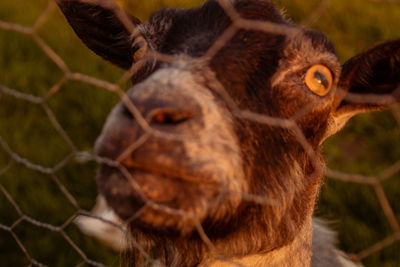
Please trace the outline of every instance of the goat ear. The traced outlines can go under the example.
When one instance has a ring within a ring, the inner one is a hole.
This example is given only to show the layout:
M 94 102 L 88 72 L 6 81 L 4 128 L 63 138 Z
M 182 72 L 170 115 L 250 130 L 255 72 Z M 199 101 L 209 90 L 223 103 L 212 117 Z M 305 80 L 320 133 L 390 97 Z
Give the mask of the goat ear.
M 86 45 L 97 54 L 103 58 L 124 69 L 129 69 L 133 62 L 133 55 L 131 44 L 132 44 L 130 34 L 121 22 L 116 15 L 115 10 L 108 9 L 102 6 L 87 1 L 71 0 L 56 0 L 58 5 L 75 32 Z M 135 25 L 140 24 L 140 20 L 125 13 L 127 16 Z M 120 7 L 118 11 L 124 12 Z
M 348 60 L 343 66 L 333 110 L 333 120 L 331 124 L 330 135 L 341 129 L 350 118 L 355 115 L 362 112 L 381 109 L 400 102 L 400 39 L 392 41 L 388 41 L 374 47 Z

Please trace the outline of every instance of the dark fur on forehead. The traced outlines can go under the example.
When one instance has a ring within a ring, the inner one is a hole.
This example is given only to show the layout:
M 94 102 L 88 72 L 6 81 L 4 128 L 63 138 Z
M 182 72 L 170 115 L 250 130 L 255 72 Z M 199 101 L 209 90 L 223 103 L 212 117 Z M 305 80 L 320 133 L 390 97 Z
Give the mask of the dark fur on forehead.
M 325 51 L 332 53 L 332 54 L 336 54 L 336 51 L 334 47 L 332 42 L 323 34 L 317 31 L 306 29 L 304 35 L 311 40 L 314 50 Z
M 184 53 L 194 57 L 202 56 L 204 53 L 226 29 L 233 23 L 216 0 L 206 1 L 201 7 L 186 10 L 174 9 L 164 9 L 152 15 L 146 26 L 148 30 L 150 30 L 152 35 L 161 36 L 166 38 L 161 42 L 157 39 L 156 49 L 160 52 L 169 54 L 180 53 Z M 234 2 L 234 6 L 238 13 L 244 18 L 258 20 L 266 20 L 277 23 L 286 23 L 279 12 L 270 1 L 254 0 L 247 1 L 239 0 Z M 165 26 L 169 27 L 160 27 L 160 24 Z

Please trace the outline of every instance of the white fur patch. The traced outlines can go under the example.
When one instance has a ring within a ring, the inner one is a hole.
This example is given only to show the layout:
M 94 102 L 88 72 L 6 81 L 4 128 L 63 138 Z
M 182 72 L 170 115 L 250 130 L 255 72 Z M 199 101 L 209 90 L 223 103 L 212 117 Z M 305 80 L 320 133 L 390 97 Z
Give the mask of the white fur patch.
M 107 245 L 113 249 L 117 251 L 122 251 L 128 248 L 127 237 L 127 232 L 120 229 L 107 222 L 98 219 L 85 216 L 80 216 L 76 217 L 75 222 L 81 230 L 84 233 L 90 236 L 92 236 L 100 240 Z M 122 221 L 115 213 L 106 203 L 104 197 L 99 195 L 95 206 L 92 211 L 93 214 L 105 220 L 113 223 L 117 225 L 121 225 L 124 230 L 125 226 L 122 225 Z

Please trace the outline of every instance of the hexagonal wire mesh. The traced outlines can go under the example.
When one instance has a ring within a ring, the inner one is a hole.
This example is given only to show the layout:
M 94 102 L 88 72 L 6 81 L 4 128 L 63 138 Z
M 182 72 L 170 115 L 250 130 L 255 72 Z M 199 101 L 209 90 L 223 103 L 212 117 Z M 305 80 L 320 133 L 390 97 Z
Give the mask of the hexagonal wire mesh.
M 191 137 L 163 132 L 154 129 L 150 126 L 136 107 L 125 94 L 123 86 L 147 61 L 156 59 L 161 62 L 173 62 L 176 58 L 170 55 L 164 55 L 154 52 L 147 58 L 142 59 L 114 83 L 73 71 L 68 65 L 39 34 L 40 29 L 55 10 L 55 5 L 53 1 L 49 1 L 47 7 L 37 18 L 32 26 L 26 26 L 0 20 L 0 30 L 9 31 L 28 36 L 41 50 L 62 72 L 61 78 L 42 96 L 23 92 L 0 85 L 0 95 L 11 97 L 19 101 L 26 102 L 36 105 L 43 109 L 52 127 L 67 145 L 70 152 L 52 167 L 36 164 L 34 158 L 28 159 L 15 152 L 4 138 L 0 135 L 0 146 L 8 157 L 8 163 L 3 166 L 0 172 L 0 178 L 6 174 L 16 165 L 21 166 L 50 178 L 59 190 L 73 207 L 74 212 L 60 224 L 53 224 L 38 220 L 26 214 L 10 192 L 0 179 L 0 191 L 3 197 L 17 214 L 10 224 L 0 223 L 0 231 L 8 233 L 17 244 L 27 261 L 29 266 L 44 266 L 33 255 L 24 243 L 25 234 L 21 234 L 15 229 L 23 223 L 27 223 L 50 232 L 58 233 L 81 258 L 81 265 L 103 266 L 104 263 L 93 261 L 70 236 L 67 229 L 78 215 L 88 216 L 107 223 L 125 232 L 125 225 L 119 225 L 98 216 L 82 208 L 74 195 L 63 183 L 59 178 L 59 174 L 70 162 L 78 160 L 82 162 L 92 161 L 119 168 L 136 190 L 140 193 L 140 188 L 125 168 L 117 161 L 112 161 L 78 149 L 73 140 L 66 132 L 48 102 L 70 81 L 77 81 L 98 87 L 117 95 L 124 103 L 146 133 L 127 149 L 124 153 L 131 153 L 147 141 L 150 136 L 155 135 L 161 138 L 174 139 L 190 138 Z M 325 173 L 327 177 L 347 183 L 363 184 L 372 187 L 375 192 L 381 209 L 392 230 L 390 234 L 380 241 L 365 248 L 353 255 L 354 258 L 361 260 L 400 241 L 400 231 L 399 222 L 389 202 L 382 183 L 400 172 L 400 159 L 396 163 L 382 171 L 378 175 L 368 176 L 357 174 L 350 174 L 326 168 Z M 218 0 L 218 2 L 232 20 L 232 24 L 216 41 L 203 57 L 206 61 L 214 56 L 235 34 L 240 29 L 254 30 L 289 35 L 295 34 L 296 30 L 288 27 L 267 22 L 253 21 L 241 18 L 228 1 Z M 316 155 L 300 129 L 293 119 L 285 119 L 275 118 L 245 110 L 239 110 L 235 107 L 235 103 L 218 80 L 214 79 L 210 85 L 230 104 L 235 116 L 243 118 L 264 124 L 273 125 L 290 130 L 311 158 L 315 159 Z M 124 14 L 119 12 L 114 2 L 107 0 L 81 0 L 85 2 L 95 2 L 115 12 L 128 31 L 133 33 L 135 29 L 130 19 Z M 307 25 L 318 19 L 328 6 L 330 1 L 324 0 L 303 23 Z M 178 214 L 182 216 L 192 216 L 180 210 L 175 210 L 146 199 L 146 205 L 170 214 Z M 211 250 L 216 250 L 198 221 L 197 226 L 198 234 Z M 272 200 L 256 196 L 242 194 L 242 197 L 259 203 L 270 204 Z M 158 263 L 133 240 L 134 245 L 144 256 L 149 264 Z M 400 128 L 400 107 L 393 107 L 392 112 Z M 220 260 L 241 266 L 232 260 L 219 257 Z M 310 111 L 311 106 L 307 106 L 301 113 L 305 114 Z M 134 217 L 141 215 L 139 211 Z

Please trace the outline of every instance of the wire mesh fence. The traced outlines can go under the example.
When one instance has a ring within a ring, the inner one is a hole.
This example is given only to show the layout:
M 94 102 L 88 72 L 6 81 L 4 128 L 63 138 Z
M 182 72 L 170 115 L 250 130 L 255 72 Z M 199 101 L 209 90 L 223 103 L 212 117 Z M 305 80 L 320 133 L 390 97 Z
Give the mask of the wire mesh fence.
M 79 243 L 69 236 L 77 234 L 68 230 L 78 216 L 86 216 L 106 223 L 125 233 L 127 222 L 119 224 L 91 212 L 80 204 L 71 187 L 67 188 L 60 177 L 71 162 L 81 164 L 105 164 L 119 169 L 137 192 L 141 192 L 140 187 L 119 160 L 114 161 L 96 156 L 94 153 L 81 150 L 76 144 L 57 117 L 51 106 L 51 100 L 64 89 L 66 84 L 72 81 L 88 84 L 113 94 L 123 101 L 145 134 L 131 145 L 120 157 L 130 154 L 148 141 L 151 136 L 173 140 L 189 139 L 194 137 L 177 134 L 173 134 L 153 129 L 135 105 L 130 101 L 125 92 L 125 85 L 146 62 L 151 61 L 170 63 L 178 61 L 180 57 L 153 53 L 135 64 L 114 83 L 79 72 L 75 72 L 68 64 L 48 43 L 39 32 L 53 14 L 60 16 L 54 1 L 49 1 L 46 7 L 31 26 L 0 20 L 0 30 L 12 32 L 29 37 L 40 49 L 45 57 L 51 60 L 62 73 L 61 77 L 40 96 L 33 93 L 28 93 L 2 85 L 0 79 L 0 100 L 5 95 L 23 103 L 29 103 L 40 108 L 55 132 L 68 147 L 57 163 L 49 167 L 44 164 L 36 163 L 36 159 L 24 157 L 13 148 L 6 139 L 0 136 L 0 146 L 4 153 L 6 162 L 0 166 L 0 194 L 16 215 L 6 223 L 0 220 L 0 236 L 8 234 L 17 245 L 16 249 L 21 251 L 29 266 L 45 266 L 25 244 L 27 234 L 17 229 L 24 228 L 28 224 L 44 230 L 43 234 L 56 233 L 81 258 L 76 266 L 102 266 L 112 264 L 119 265 L 120 255 L 115 256 L 115 262 L 106 263 L 95 260 L 96 256 L 89 256 Z M 52 182 L 72 207 L 72 212 L 60 222 L 54 223 L 44 220 L 40 220 L 28 214 L 11 193 L 15 189 L 6 187 L 1 178 L 10 173 L 11 169 L 23 167 L 44 176 Z M 400 159 L 376 175 L 351 174 L 329 168 L 325 168 L 325 174 L 328 178 L 347 183 L 362 184 L 373 188 L 380 207 L 391 229 L 391 233 L 378 242 L 365 247 L 350 256 L 360 261 L 400 241 L 400 229 L 398 215 L 393 209 L 382 184 L 400 173 Z M 216 41 L 202 58 L 206 61 L 215 56 L 240 29 L 253 30 L 290 36 L 297 34 L 296 29 L 268 22 L 253 21 L 242 18 L 237 14 L 230 1 L 218 0 L 220 5 L 233 22 Z M 317 156 L 293 118 L 289 119 L 275 118 L 245 110 L 239 110 L 235 102 L 216 78 L 210 77 L 209 84 L 228 104 L 236 117 L 267 125 L 280 127 L 291 131 L 311 159 L 318 163 Z M 95 3 L 113 11 L 130 33 L 137 34 L 131 20 L 119 10 L 114 2 L 106 0 L 82 0 L 82 2 Z M 156 203 L 143 194 L 147 207 L 162 211 L 168 214 L 193 218 L 192 214 Z M 198 220 L 196 224 L 198 234 L 211 251 L 214 251 L 218 259 L 241 267 L 240 262 L 220 256 Z M 323 0 L 301 24 L 310 25 L 320 18 L 332 2 Z M 267 205 L 274 205 L 273 199 L 236 192 L 228 192 L 232 194 L 239 194 L 244 199 Z M 140 244 L 132 240 L 133 245 L 146 259 L 145 264 L 156 265 L 160 263 L 143 249 Z M 400 129 L 400 110 L 398 106 L 390 110 L 399 125 L 395 126 Z M 302 116 L 312 111 L 312 103 L 295 116 Z M 140 215 L 140 211 L 131 218 L 132 221 Z M 373 102 L 383 101 L 375 96 Z M 6 74 L 8 70 L 0 70 Z M 8 124 L 0 127 L 8 128 Z M 62 261 L 56 265 L 63 265 Z

